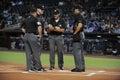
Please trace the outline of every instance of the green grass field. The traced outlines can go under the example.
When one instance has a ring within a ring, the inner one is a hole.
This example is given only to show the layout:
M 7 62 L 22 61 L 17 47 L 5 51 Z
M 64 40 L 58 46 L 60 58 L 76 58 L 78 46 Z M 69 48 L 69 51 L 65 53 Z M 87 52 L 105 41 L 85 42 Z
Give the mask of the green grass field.
M 85 56 L 85 63 L 87 68 L 107 68 L 116 69 L 120 69 L 120 59 L 115 59 L 107 58 L 103 58 L 89 57 Z M 7 62 L 20 63 L 25 64 L 26 63 L 26 59 L 25 52 L 15 52 L 9 51 L 11 52 L 5 51 L 0 51 L 0 62 Z M 65 53 L 64 58 L 64 65 L 67 67 L 71 66 L 69 67 L 74 67 L 74 59 L 72 55 L 66 55 Z M 42 53 L 41 55 L 41 59 L 43 66 L 49 66 L 49 54 L 46 54 Z M 56 67 L 57 65 L 57 55 L 56 57 Z

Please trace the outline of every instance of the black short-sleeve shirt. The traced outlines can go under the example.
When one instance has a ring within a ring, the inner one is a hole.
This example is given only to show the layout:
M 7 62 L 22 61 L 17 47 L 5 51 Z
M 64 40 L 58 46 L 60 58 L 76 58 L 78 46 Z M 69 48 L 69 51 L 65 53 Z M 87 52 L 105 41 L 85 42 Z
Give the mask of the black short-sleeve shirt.
M 41 26 L 41 22 L 39 22 L 37 18 L 32 16 L 30 16 L 26 18 L 22 26 L 22 29 L 23 27 L 26 31 L 26 33 L 32 33 L 37 34 L 38 32 L 38 26 Z
M 84 27 L 85 21 L 83 17 L 81 16 L 83 15 L 78 14 L 76 15 L 74 15 L 74 19 L 73 28 L 73 33 L 74 33 L 76 28 L 79 23 L 82 23 L 82 27 L 78 33 L 74 35 L 73 36 L 73 41 L 75 42 L 79 42 L 81 39 L 80 32 L 82 32 Z
M 60 17 L 59 21 L 55 22 L 57 21 L 53 18 L 51 18 L 49 22 L 49 25 L 52 25 L 53 27 L 57 26 L 61 28 L 66 29 L 66 25 L 64 20 L 61 18 Z M 50 30 L 49 35 L 61 35 L 63 33 L 61 32 L 51 31 Z

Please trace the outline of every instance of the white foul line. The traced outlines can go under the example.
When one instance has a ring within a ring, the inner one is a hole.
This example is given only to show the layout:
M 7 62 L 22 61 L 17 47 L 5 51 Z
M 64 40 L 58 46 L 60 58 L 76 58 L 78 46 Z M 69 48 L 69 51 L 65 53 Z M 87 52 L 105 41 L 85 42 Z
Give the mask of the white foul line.
M 97 73 L 92 73 L 94 72 L 88 74 L 85 76 L 92 76 L 96 74 Z
M 104 71 L 97 71 L 97 73 L 102 73 L 106 71 Z
M 92 72 L 86 75 L 87 76 L 92 76 L 98 73 L 102 73 L 106 71 L 98 71 L 96 72 Z

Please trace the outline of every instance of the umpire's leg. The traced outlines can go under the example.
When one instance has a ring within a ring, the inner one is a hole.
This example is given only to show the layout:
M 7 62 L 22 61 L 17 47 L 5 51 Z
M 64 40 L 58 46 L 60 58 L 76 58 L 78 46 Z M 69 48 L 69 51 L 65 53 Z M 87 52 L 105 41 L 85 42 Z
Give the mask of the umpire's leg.
M 50 35 L 49 38 L 49 44 L 50 54 L 49 58 L 50 56 L 50 66 L 53 66 L 54 68 L 55 64 L 55 37 Z
M 36 69 L 38 69 L 42 67 L 40 59 L 40 54 L 39 56 L 40 52 L 40 47 L 39 42 L 37 36 L 34 35 L 34 34 L 31 34 L 30 38 L 29 36 L 29 42 L 32 49 L 34 60 L 34 65 Z
M 56 42 L 58 53 L 58 63 L 59 67 L 63 67 L 64 61 L 63 60 L 64 48 L 64 40 L 63 36 L 60 36 L 56 37 Z
M 24 39 L 25 48 L 26 56 L 27 69 L 28 70 L 34 69 L 33 64 L 32 58 L 33 60 L 32 52 L 29 42 L 28 43 L 29 34 L 25 34 Z
M 74 42 L 73 45 L 73 53 L 75 62 L 76 68 L 81 69 L 85 68 L 84 67 L 84 59 L 83 61 L 84 57 L 82 51 L 82 47 L 81 49 L 82 44 L 79 42 Z

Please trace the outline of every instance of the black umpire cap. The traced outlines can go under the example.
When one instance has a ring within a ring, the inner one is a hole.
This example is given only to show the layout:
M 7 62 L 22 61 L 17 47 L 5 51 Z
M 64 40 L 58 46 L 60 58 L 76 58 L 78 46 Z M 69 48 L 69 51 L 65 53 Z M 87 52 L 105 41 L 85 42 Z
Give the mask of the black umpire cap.
M 82 8 L 83 7 L 79 5 L 75 5 L 77 6 L 74 6 L 73 10 L 77 9 L 81 10 Z
M 53 13 L 55 15 L 60 14 L 60 11 L 57 9 L 55 9 Z
M 44 10 L 45 8 L 45 6 L 43 5 L 36 5 L 37 8 Z
M 30 13 L 36 12 L 37 10 L 37 8 L 33 7 L 31 8 L 30 9 Z

